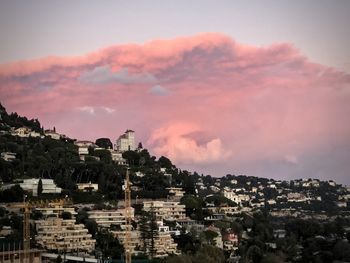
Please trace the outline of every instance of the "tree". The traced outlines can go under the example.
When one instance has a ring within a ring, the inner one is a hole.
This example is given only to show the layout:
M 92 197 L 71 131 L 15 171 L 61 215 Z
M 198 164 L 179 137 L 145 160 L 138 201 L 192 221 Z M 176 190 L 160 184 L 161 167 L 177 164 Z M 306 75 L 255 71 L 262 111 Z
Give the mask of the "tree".
M 165 168 L 170 169 L 174 166 L 173 165 L 169 159 L 167 157 L 161 156 L 158 161 L 158 162 L 160 166 L 161 167 Z
M 261 250 L 258 246 L 254 245 L 253 245 L 249 247 L 246 254 L 246 258 L 249 260 L 254 263 L 259 263 L 262 258 L 263 254 Z
M 42 179 L 40 178 L 38 183 L 37 190 L 37 195 L 40 196 L 41 196 L 41 195 L 43 191 L 43 186 Z
M 142 216 L 141 217 L 139 225 L 141 238 L 142 242 L 142 247 L 145 254 L 148 252 L 149 254 L 152 260 L 156 252 L 155 243 L 155 239 L 157 238 L 158 234 L 158 226 L 156 220 L 156 216 L 153 208 L 152 207 L 150 212 L 144 212 Z
M 62 259 L 61 255 L 58 255 L 55 261 L 55 263 L 62 263 L 63 260 Z
M 97 143 L 95 144 L 102 148 L 108 149 L 112 149 L 113 147 L 113 145 L 109 138 L 98 138 L 95 143 Z
M 67 211 L 63 211 L 61 215 L 62 219 L 67 220 L 72 218 L 72 214 L 71 213 Z
M 87 219 L 85 223 L 85 227 L 87 228 L 89 232 L 92 236 L 94 238 L 98 230 L 98 226 L 95 220 L 91 219 Z

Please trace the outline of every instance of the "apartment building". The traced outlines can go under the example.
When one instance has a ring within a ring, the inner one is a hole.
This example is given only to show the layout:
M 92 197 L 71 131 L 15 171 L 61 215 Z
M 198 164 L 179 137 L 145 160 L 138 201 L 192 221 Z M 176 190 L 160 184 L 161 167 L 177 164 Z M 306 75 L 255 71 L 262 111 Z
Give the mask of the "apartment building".
M 147 212 L 151 212 L 152 211 L 154 212 L 156 216 L 156 220 L 160 221 L 165 220 L 177 220 L 186 218 L 185 211 L 185 205 L 182 205 L 178 202 L 160 201 L 146 201 L 142 204 L 144 204 L 143 210 Z
M 35 209 L 36 211 L 40 211 L 43 215 L 44 218 L 51 217 L 61 217 L 61 214 L 64 212 L 69 212 L 72 216 L 73 219 L 77 213 L 74 208 L 75 207 L 65 207 L 61 205 L 49 205 L 45 207 L 36 207 Z
M 173 254 L 175 255 L 179 255 L 180 253 L 177 249 L 177 245 L 174 241 L 170 234 L 169 227 L 162 224 L 161 223 L 158 227 L 158 233 L 154 241 L 155 254 L 154 257 L 157 258 L 161 258 L 166 257 Z
M 102 227 L 109 227 L 112 225 L 118 225 L 122 227 L 126 224 L 125 215 L 125 208 L 120 208 L 116 210 L 93 210 L 89 211 L 88 210 L 89 218 L 95 220 L 98 225 Z M 132 220 L 134 217 L 134 208 L 131 208 L 131 214 Z
M 130 234 L 130 248 L 132 255 L 136 255 L 141 254 L 144 252 L 141 250 L 142 244 L 141 235 L 139 230 L 132 230 Z M 125 231 L 116 231 L 112 230 L 111 233 L 115 236 L 117 237 L 121 244 L 124 244 L 126 233 Z
M 90 235 L 86 229 L 83 224 L 76 224 L 74 219 L 66 219 L 51 217 L 44 220 L 36 220 L 35 222 L 37 234 L 36 238 L 36 242 L 42 247 L 46 249 L 55 251 L 64 252 L 76 252 L 80 251 L 91 252 L 95 249 L 96 240 L 92 239 L 91 233 Z

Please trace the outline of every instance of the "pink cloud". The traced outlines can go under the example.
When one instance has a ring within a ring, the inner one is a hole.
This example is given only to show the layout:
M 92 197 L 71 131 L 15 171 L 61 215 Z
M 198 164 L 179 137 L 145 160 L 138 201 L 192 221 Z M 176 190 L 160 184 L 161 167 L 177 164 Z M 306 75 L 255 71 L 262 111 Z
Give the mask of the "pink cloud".
M 348 119 L 350 115 L 350 76 L 345 73 L 311 62 L 291 44 L 283 43 L 260 47 L 241 44 L 224 35 L 211 33 L 168 40 L 156 40 L 140 45 L 132 44 L 112 46 L 80 57 L 52 57 L 29 61 L 22 61 L 0 65 L 0 100 L 10 110 L 41 119 L 45 125 L 54 126 L 73 137 L 89 139 L 108 136 L 114 139 L 127 128 L 135 129 L 138 137 L 156 154 L 169 155 L 177 164 L 198 170 L 207 169 L 224 173 L 234 170 L 251 172 L 255 175 L 270 176 L 281 176 L 280 171 L 274 175 L 274 167 L 295 163 L 294 167 L 286 166 L 288 176 L 300 176 L 307 171 L 326 177 L 329 169 L 334 169 L 335 165 L 320 169 L 316 164 L 311 168 L 303 161 L 322 152 L 322 158 L 334 158 L 334 163 L 347 153 L 350 157 L 350 127 Z M 341 164 L 336 173 L 343 175 L 350 169 L 349 164 Z M 258 163 L 264 164 L 265 169 L 258 168 Z

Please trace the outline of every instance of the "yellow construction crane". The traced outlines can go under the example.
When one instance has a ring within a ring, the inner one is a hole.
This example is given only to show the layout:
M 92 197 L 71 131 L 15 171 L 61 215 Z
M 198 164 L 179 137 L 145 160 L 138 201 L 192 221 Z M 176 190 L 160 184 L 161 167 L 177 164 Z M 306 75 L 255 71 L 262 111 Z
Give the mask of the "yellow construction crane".
M 131 235 L 132 227 L 131 223 L 132 219 L 131 208 L 131 185 L 129 177 L 129 172 L 128 167 L 126 171 L 126 176 L 124 189 L 125 193 L 125 218 L 126 222 L 125 235 L 124 243 L 125 255 L 125 262 L 127 263 L 131 263 L 132 248 L 131 241 Z
M 72 203 L 70 199 L 66 198 L 62 199 L 47 200 L 31 201 L 26 202 L 26 197 L 28 196 L 24 196 L 23 203 L 19 203 L 13 204 L 10 205 L 11 208 L 18 208 L 23 209 L 23 250 L 24 262 L 26 262 L 26 260 L 28 253 L 30 249 L 30 215 L 33 208 L 39 207 L 60 206 L 61 206 Z

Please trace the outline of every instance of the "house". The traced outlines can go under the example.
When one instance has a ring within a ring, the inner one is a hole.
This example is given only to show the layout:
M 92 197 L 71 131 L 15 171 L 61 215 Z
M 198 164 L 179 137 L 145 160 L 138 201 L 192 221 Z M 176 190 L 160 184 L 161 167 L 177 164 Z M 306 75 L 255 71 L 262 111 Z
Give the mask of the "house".
M 215 238 L 214 236 L 212 242 L 214 243 L 214 245 L 221 249 L 223 249 L 223 241 L 221 233 L 219 228 L 215 227 L 212 225 L 210 225 L 210 226 L 206 228 L 204 232 L 210 231 L 216 233 L 216 234 Z M 210 242 L 211 242 L 210 240 L 206 240 Z
M 249 202 L 250 198 L 250 196 L 245 194 L 240 194 L 233 191 L 228 191 L 224 189 L 223 194 L 226 198 L 231 200 L 237 204 L 241 205 L 243 201 L 244 202 Z
M 170 187 L 165 189 L 168 190 L 170 198 L 173 200 L 175 200 L 180 201 L 180 200 L 184 195 L 185 191 L 181 188 L 174 187 Z
M 98 191 L 98 184 L 89 182 L 90 183 L 77 183 L 78 190 L 85 192 L 93 191 L 92 192 Z
M 59 140 L 61 137 L 60 133 L 59 135 L 55 130 L 53 130 L 47 129 L 49 130 L 45 130 L 44 133 L 46 137 L 50 137 L 55 140 Z
M 30 128 L 26 127 L 21 127 L 11 131 L 11 135 L 20 137 L 24 138 L 25 137 L 29 137 L 32 130 Z
M 10 152 L 2 152 L 1 154 L 1 158 L 6 161 L 11 162 L 16 159 L 16 153 Z
M 282 229 L 275 229 L 274 231 L 273 229 L 273 234 L 274 238 L 279 239 L 285 238 L 286 234 L 286 230 Z
M 73 143 L 78 147 L 78 153 L 80 157 L 81 160 L 83 160 L 85 159 L 85 155 L 89 155 L 89 148 L 97 148 L 97 145 L 94 143 L 90 141 L 77 141 Z
M 238 235 L 232 232 L 231 232 L 224 234 L 222 239 L 223 241 L 223 250 L 226 251 L 233 251 L 238 249 Z
M 114 150 L 110 149 L 111 155 L 112 160 L 118 164 L 119 165 L 126 165 L 127 162 L 126 161 L 122 156 L 122 153 L 119 152 Z

